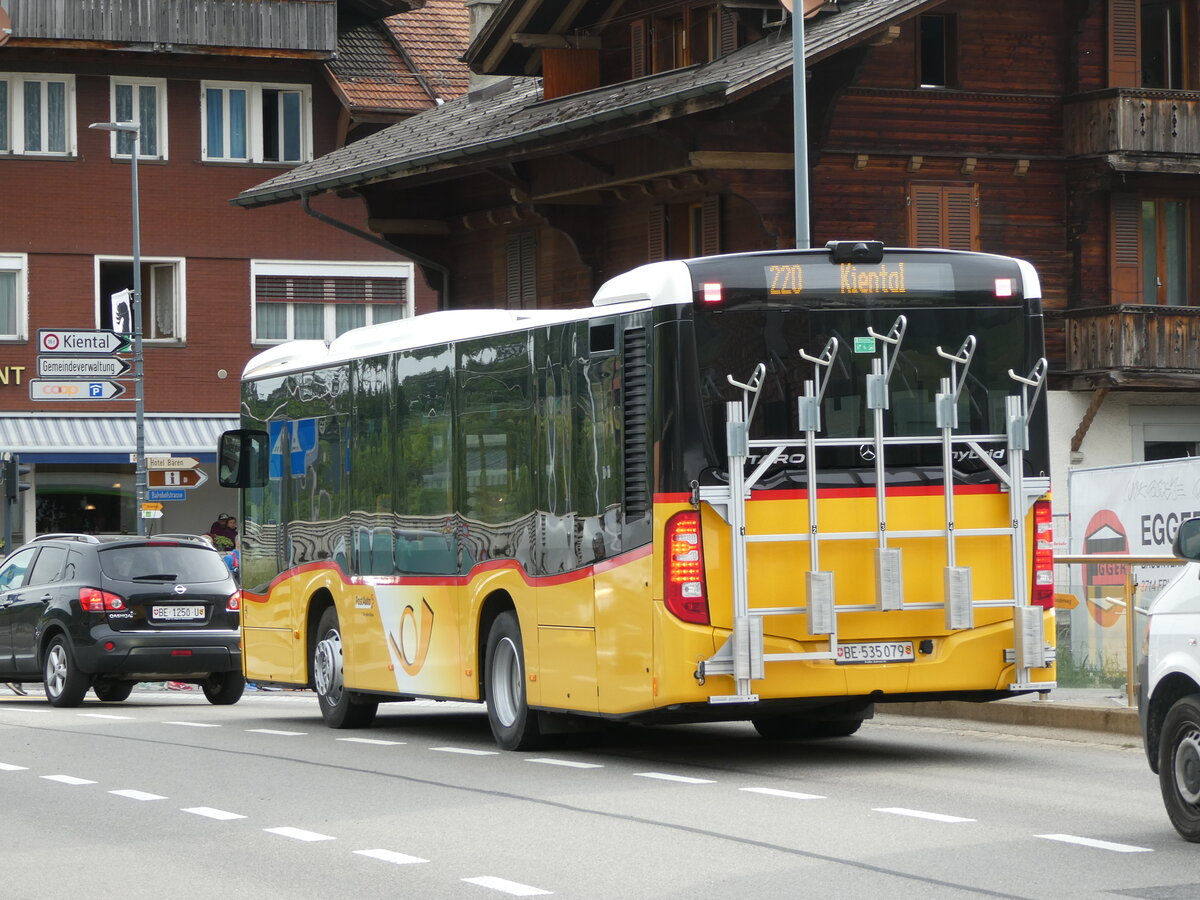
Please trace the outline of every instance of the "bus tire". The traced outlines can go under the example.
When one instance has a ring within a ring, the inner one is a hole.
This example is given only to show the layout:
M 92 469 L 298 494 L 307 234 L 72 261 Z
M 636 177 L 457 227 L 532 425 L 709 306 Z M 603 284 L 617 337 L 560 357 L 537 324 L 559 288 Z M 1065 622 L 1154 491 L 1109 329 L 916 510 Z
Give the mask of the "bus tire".
M 497 744 L 505 750 L 534 750 L 542 741 L 537 714 L 529 709 L 527 699 L 522 638 L 516 612 L 509 610 L 499 615 L 492 623 L 486 646 L 484 690 L 489 723 Z
M 815 720 L 794 716 L 776 716 L 755 718 L 750 721 L 760 736 L 768 740 L 829 738 L 850 736 L 858 731 L 865 719 L 855 718 L 824 720 Z
M 1200 694 L 1191 694 L 1176 701 L 1165 717 L 1159 745 L 1159 778 L 1162 795 L 1169 818 L 1179 834 L 1189 842 L 1200 843 Z
M 344 681 L 343 656 L 338 617 L 335 609 L 331 607 L 324 611 L 319 621 L 312 657 L 310 661 L 314 687 L 323 719 L 329 727 L 337 729 L 363 728 L 371 724 L 377 712 L 378 701 L 366 699 L 345 688 Z

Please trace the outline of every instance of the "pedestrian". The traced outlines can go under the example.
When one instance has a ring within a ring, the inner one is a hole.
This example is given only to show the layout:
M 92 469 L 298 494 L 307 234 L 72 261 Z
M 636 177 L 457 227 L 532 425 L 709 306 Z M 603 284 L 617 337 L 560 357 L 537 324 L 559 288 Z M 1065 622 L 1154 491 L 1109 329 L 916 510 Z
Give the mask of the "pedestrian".
M 222 513 L 217 518 L 212 524 L 207 532 L 214 537 L 224 537 L 228 539 L 232 542 L 236 542 L 237 531 L 236 528 L 236 519 L 232 519 L 229 515 Z
M 7 682 L 6 685 L 13 693 L 19 696 L 27 696 L 28 692 L 19 683 Z

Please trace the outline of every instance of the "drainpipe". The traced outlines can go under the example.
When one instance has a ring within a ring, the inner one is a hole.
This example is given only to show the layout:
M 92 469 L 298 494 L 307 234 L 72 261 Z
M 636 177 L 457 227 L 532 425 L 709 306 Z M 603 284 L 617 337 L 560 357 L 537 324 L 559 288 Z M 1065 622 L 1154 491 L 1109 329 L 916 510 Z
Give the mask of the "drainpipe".
M 420 266 L 430 268 L 440 273 L 443 279 L 438 306 L 442 310 L 449 309 L 449 271 L 447 267 L 422 256 L 399 247 L 370 232 L 333 218 L 312 208 L 309 201 L 309 194 L 300 197 L 302 209 L 310 216 L 324 223 L 395 253 L 403 256 Z

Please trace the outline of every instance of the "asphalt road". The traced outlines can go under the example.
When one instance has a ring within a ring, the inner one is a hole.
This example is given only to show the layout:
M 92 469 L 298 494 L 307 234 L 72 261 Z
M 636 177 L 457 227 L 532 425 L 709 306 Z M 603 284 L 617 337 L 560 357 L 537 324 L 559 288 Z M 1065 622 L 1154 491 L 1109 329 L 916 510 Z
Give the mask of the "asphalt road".
M 0 895 L 8 900 L 68 896 L 75 898 L 490 898 L 549 895 L 586 898 L 869 897 L 1200 897 L 1199 847 L 1185 843 L 1171 829 L 1138 742 L 1128 735 L 991 727 L 977 723 L 881 716 L 849 739 L 768 743 L 743 724 L 618 729 L 596 741 L 533 754 L 496 751 L 480 706 L 421 702 L 384 706 L 375 728 L 332 732 L 321 723 L 312 694 L 250 693 L 235 707 L 211 707 L 195 694 L 136 693 L 125 703 L 56 710 L 37 697 L 0 699 Z

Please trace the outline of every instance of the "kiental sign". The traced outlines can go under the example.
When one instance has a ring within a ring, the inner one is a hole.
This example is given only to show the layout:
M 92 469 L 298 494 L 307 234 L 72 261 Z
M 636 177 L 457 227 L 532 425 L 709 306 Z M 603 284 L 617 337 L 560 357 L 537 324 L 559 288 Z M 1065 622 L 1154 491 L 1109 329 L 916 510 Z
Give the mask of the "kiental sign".
M 38 333 L 38 352 L 49 354 L 108 354 L 125 351 L 130 347 L 128 337 L 109 330 L 74 330 L 40 329 Z

